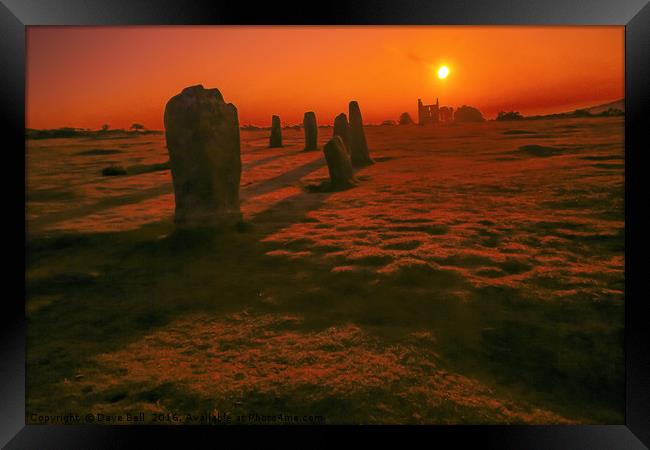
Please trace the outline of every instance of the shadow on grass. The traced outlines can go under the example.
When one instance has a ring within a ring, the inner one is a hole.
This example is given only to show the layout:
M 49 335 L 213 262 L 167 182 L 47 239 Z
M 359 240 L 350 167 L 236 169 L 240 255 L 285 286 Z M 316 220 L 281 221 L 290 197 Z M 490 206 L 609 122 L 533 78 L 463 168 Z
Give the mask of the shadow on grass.
M 197 311 L 224 314 L 258 304 L 260 292 L 267 286 L 285 283 L 297 269 L 298 264 L 265 256 L 270 246 L 259 242 L 263 237 L 289 224 L 289 220 L 318 207 L 325 198 L 325 194 L 311 197 L 300 203 L 302 210 L 297 212 L 293 197 L 260 214 L 247 226 L 225 231 L 176 232 L 171 222 L 152 223 L 133 231 L 95 234 L 62 234 L 27 238 L 26 249 L 27 274 L 26 285 L 26 307 L 28 314 L 27 346 L 28 400 L 40 398 L 46 402 L 58 380 L 74 377 L 76 370 L 95 355 L 117 349 L 133 341 L 183 315 Z
M 333 261 L 316 258 L 297 260 L 267 256 L 278 244 L 262 242 L 264 238 L 306 217 L 307 213 L 320 207 L 329 194 L 302 192 L 255 216 L 247 226 L 225 231 L 176 232 L 170 222 L 152 223 L 134 231 L 97 234 L 74 234 L 27 238 L 27 407 L 46 411 L 56 397 L 57 382 L 74 378 L 78 369 L 91 363 L 97 354 L 114 351 L 190 313 L 199 312 L 220 316 L 245 309 L 257 312 L 295 312 L 304 317 L 303 330 L 319 329 L 352 321 L 384 339 L 387 345 L 402 342 L 415 332 L 432 331 L 436 338 L 423 349 L 438 352 L 447 366 L 491 383 L 501 390 L 569 416 L 599 422 L 621 421 L 623 412 L 622 305 L 585 301 L 549 301 L 514 288 L 480 288 L 471 284 L 462 274 L 441 266 L 409 267 L 391 274 L 379 274 L 374 271 L 332 272 Z M 136 390 L 132 392 L 117 392 L 106 402 L 118 404 L 133 395 L 150 395 Z M 205 401 L 180 392 L 173 397 L 200 408 Z M 252 396 L 247 401 L 267 407 L 277 400 Z M 280 398 L 293 412 L 302 410 L 295 398 Z M 341 404 L 322 405 L 324 411 L 355 404 L 344 398 Z M 363 413 L 358 411 L 352 415 L 362 422 Z M 90 395 L 82 400 L 91 405 L 94 397 Z M 275 303 L 262 302 L 262 298 L 275 298 Z M 153 392 L 151 398 L 168 394 Z

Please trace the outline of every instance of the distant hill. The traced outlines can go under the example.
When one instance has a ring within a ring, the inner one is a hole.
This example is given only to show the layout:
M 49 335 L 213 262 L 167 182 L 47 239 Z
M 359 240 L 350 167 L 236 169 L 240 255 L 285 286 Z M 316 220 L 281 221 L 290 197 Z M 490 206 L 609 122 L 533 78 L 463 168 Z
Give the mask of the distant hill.
M 558 115 L 575 115 L 576 111 L 589 113 L 587 114 L 595 116 L 601 115 L 605 113 L 610 109 L 619 110 L 623 112 L 625 111 L 625 102 L 623 98 L 619 100 L 614 101 L 607 103 L 598 105 L 584 108 L 580 108 L 576 110 L 563 112 Z M 549 114 L 553 116 L 557 114 Z
M 524 116 L 515 111 L 507 112 L 503 111 L 499 113 L 496 119 L 498 121 L 527 120 L 546 119 L 580 118 L 591 117 L 625 116 L 625 103 L 623 98 L 615 101 L 590 107 L 577 109 L 572 111 L 552 114 L 529 116 Z
M 611 108 L 620 110 L 624 112 L 625 110 L 625 103 L 624 99 L 620 99 L 612 102 L 591 107 L 587 108 L 583 108 L 591 114 L 596 115 L 606 111 Z

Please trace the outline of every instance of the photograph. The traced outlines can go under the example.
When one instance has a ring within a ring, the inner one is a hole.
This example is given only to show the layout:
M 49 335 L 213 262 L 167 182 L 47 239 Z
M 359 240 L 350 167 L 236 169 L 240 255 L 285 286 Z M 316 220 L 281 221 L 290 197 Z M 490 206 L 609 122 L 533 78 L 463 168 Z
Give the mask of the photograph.
M 29 425 L 626 425 L 626 195 L 626 28 L 620 25 L 183 25 L 37 26 L 25 30 L 25 422 Z

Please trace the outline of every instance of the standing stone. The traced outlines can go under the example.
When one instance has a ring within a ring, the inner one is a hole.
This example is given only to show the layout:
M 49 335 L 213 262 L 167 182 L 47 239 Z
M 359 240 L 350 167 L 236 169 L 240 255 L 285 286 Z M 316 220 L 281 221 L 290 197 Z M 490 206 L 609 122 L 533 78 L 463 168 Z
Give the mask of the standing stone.
M 269 147 L 273 148 L 282 147 L 282 134 L 281 130 L 280 117 L 276 115 L 272 115 L 272 123 Z
M 233 104 L 225 103 L 222 95 L 218 89 L 204 89 L 202 84 L 186 88 L 167 102 L 164 114 L 164 125 L 175 196 L 175 222 L 179 228 L 195 228 L 214 227 L 233 224 L 241 219 L 239 200 L 239 189 L 241 173 L 240 142 L 239 126 L 237 109 Z
M 333 136 L 340 136 L 344 143 L 346 148 L 348 155 L 350 151 L 349 130 L 349 126 L 346 114 L 342 113 L 335 117 L 333 132 Z
M 349 112 L 350 130 L 349 134 L 351 159 L 354 166 L 362 166 L 372 164 L 373 160 L 370 158 L 368 148 L 364 131 L 361 113 L 357 102 L 352 100 L 349 104 Z
M 351 187 L 356 184 L 352 164 L 344 143 L 341 137 L 337 135 L 328 141 L 324 148 L 324 152 L 330 175 L 331 185 L 333 189 L 343 189 Z
M 305 136 L 305 151 L 317 150 L 317 125 L 315 113 L 311 111 L 304 113 L 303 125 Z

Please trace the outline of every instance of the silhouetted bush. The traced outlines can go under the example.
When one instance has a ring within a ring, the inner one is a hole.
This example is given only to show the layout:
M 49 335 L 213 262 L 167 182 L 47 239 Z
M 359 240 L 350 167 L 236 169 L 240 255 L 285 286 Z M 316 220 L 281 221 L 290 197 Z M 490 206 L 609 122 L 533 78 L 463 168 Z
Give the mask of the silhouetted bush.
M 240 127 L 241 130 L 245 130 L 250 131 L 260 130 L 261 128 L 257 126 L 249 124 L 248 124 Z
M 409 113 L 407 112 L 405 112 L 401 114 L 399 118 L 399 125 L 410 125 L 414 123 Z
M 464 105 L 458 108 L 457 108 L 454 114 L 454 120 L 457 122 L 481 122 L 485 121 L 485 120 L 481 112 L 477 109 L 470 106 Z
M 508 112 L 500 111 L 497 116 L 496 119 L 498 121 L 504 121 L 521 120 L 525 118 L 517 111 L 512 111 Z
M 578 109 L 573 112 L 573 116 L 576 117 L 590 117 L 591 115 L 591 114 L 588 110 L 584 109 Z

